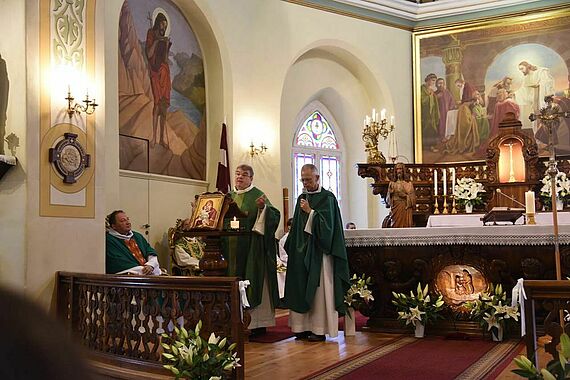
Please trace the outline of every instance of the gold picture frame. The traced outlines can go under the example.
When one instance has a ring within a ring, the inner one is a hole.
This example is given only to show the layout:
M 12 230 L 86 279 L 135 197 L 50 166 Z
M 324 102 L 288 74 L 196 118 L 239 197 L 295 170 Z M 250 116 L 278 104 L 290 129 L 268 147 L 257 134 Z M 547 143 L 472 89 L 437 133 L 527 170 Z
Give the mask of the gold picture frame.
M 415 163 L 468 162 L 486 159 L 486 144 L 497 135 L 498 124 L 508 111 L 517 114 L 525 130 L 531 128 L 537 140 L 540 155 L 547 155 L 545 140 L 548 136 L 529 120 L 528 115 L 542 106 L 542 92 L 554 92 L 555 98 L 564 110 L 570 109 L 570 49 L 570 9 L 565 6 L 522 15 L 514 15 L 445 26 L 427 28 L 413 32 L 414 139 Z M 555 133 L 555 147 L 558 154 L 570 154 L 570 121 L 562 120 L 561 125 Z M 439 85 L 440 89 L 434 92 L 433 84 Z M 445 84 L 448 94 L 440 88 Z
M 196 200 L 196 206 L 193 211 L 191 219 L 190 229 L 207 230 L 218 230 L 221 221 L 225 195 L 221 193 L 206 193 L 198 196 Z

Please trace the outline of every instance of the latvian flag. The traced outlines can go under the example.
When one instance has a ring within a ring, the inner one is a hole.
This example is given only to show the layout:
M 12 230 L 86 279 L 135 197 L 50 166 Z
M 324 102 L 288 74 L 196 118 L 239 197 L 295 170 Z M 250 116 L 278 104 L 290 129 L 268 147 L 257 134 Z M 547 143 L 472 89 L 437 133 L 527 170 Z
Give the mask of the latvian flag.
M 229 160 L 227 140 L 226 124 L 224 122 L 222 125 L 222 129 L 220 145 L 220 157 L 218 165 L 216 188 L 223 193 L 226 193 L 230 191 L 230 181 Z

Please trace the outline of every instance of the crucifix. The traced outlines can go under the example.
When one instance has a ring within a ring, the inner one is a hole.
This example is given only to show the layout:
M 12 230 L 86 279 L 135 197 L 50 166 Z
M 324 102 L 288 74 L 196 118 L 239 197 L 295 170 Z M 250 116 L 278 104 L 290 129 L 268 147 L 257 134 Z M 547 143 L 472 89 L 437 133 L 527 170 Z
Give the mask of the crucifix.
M 509 147 L 509 164 L 510 168 L 509 177 L 509 182 L 515 182 L 514 170 L 513 159 L 513 146 L 515 145 L 512 141 L 504 145 Z
M 570 118 L 570 111 L 562 111 L 559 105 L 553 102 L 553 94 L 545 97 L 546 106 L 540 109 L 539 114 L 532 113 L 529 117 L 530 121 L 538 120 L 547 128 L 548 138 L 549 162 L 547 172 L 549 174 L 551 182 L 551 200 L 553 217 L 554 239 L 555 256 L 556 274 L 557 280 L 561 280 L 561 262 L 559 246 L 558 217 L 556 207 L 556 176 L 558 172 L 557 165 L 555 158 L 555 152 L 552 135 L 560 125 L 560 117 Z

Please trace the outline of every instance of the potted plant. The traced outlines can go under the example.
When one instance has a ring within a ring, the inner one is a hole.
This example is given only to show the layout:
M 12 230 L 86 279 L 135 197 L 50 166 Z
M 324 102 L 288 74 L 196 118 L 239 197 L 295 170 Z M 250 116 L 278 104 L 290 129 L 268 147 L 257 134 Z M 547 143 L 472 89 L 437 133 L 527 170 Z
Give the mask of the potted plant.
M 347 310 L 344 321 L 345 327 L 345 336 L 351 336 L 355 335 L 355 315 L 354 311 L 359 309 L 362 305 L 367 304 L 374 299 L 372 293 L 368 287 L 372 281 L 370 277 L 366 277 L 363 273 L 359 278 L 355 273 L 350 281 L 351 285 L 344 298 L 344 302 L 347 306 Z
M 453 194 L 459 206 L 464 206 L 466 213 L 472 213 L 473 206 L 482 205 L 483 201 L 481 194 L 485 191 L 483 184 L 477 182 L 472 178 L 466 177 L 458 179 L 456 184 L 453 190 Z
M 239 359 L 234 351 L 236 343 L 228 344 L 226 337 L 221 339 L 212 333 L 207 341 L 200 336 L 200 330 L 202 326 L 201 319 L 196 326 L 194 331 L 188 331 L 183 327 L 179 328 L 175 327 L 173 336 L 166 334 L 162 334 L 162 342 L 161 344 L 164 349 L 163 356 L 169 364 L 165 364 L 163 367 L 169 370 L 178 378 L 207 380 L 228 378 L 234 368 L 239 367 Z
M 565 333 L 560 336 L 560 344 L 559 357 L 548 362 L 547 366 L 539 371 L 531 361 L 527 357 L 523 355 L 513 360 L 518 368 L 511 371 L 521 377 L 538 380 L 545 379 L 549 380 L 564 379 L 568 379 L 570 376 L 570 337 Z
M 437 299 L 433 300 L 429 293 L 429 289 L 427 284 L 422 291 L 421 283 L 418 283 L 416 294 L 411 290 L 409 296 L 403 293 L 398 293 L 392 292 L 394 298 L 391 302 L 395 305 L 398 312 L 398 319 L 405 321 L 406 325 L 412 324 L 415 328 L 415 337 L 424 337 L 425 326 L 440 317 L 440 313 L 444 306 L 443 296 L 439 295 Z
M 519 314 L 518 305 L 508 307 L 509 303 L 506 293 L 503 289 L 501 284 L 494 286 L 491 284 L 486 291 L 482 292 L 477 300 L 465 304 L 470 311 L 472 319 L 479 322 L 483 328 L 490 332 L 494 341 L 502 341 L 506 323 L 510 321 L 518 321 Z
M 556 189 L 556 205 L 558 211 L 563 209 L 565 200 L 567 200 L 570 195 L 570 181 L 567 176 L 565 172 L 558 172 L 556 175 L 556 179 L 555 183 Z M 543 185 L 540 191 L 540 194 L 542 202 L 546 207 L 551 208 L 551 201 L 552 197 L 551 186 L 551 178 L 547 171 L 545 175 L 541 181 Z

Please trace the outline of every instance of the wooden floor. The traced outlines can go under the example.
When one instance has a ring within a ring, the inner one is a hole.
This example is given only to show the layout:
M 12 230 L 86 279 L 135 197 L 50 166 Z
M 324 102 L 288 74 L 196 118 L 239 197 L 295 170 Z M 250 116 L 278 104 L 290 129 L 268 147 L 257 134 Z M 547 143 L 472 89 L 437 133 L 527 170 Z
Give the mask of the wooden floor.
M 393 339 L 396 335 L 390 334 L 363 332 L 356 332 L 356 336 L 345 338 L 343 332 L 339 330 L 339 337 L 332 339 L 328 338 L 326 342 L 313 342 L 299 341 L 292 338 L 271 344 L 267 343 L 261 343 L 247 342 L 245 346 L 246 362 L 245 371 L 246 379 L 269 379 L 273 380 L 288 379 L 300 379 L 308 376 L 339 361 L 360 353 L 385 341 Z M 509 371 L 516 367 L 512 364 L 502 372 L 498 379 L 522 379 Z M 421 369 L 417 370 L 421 373 Z

